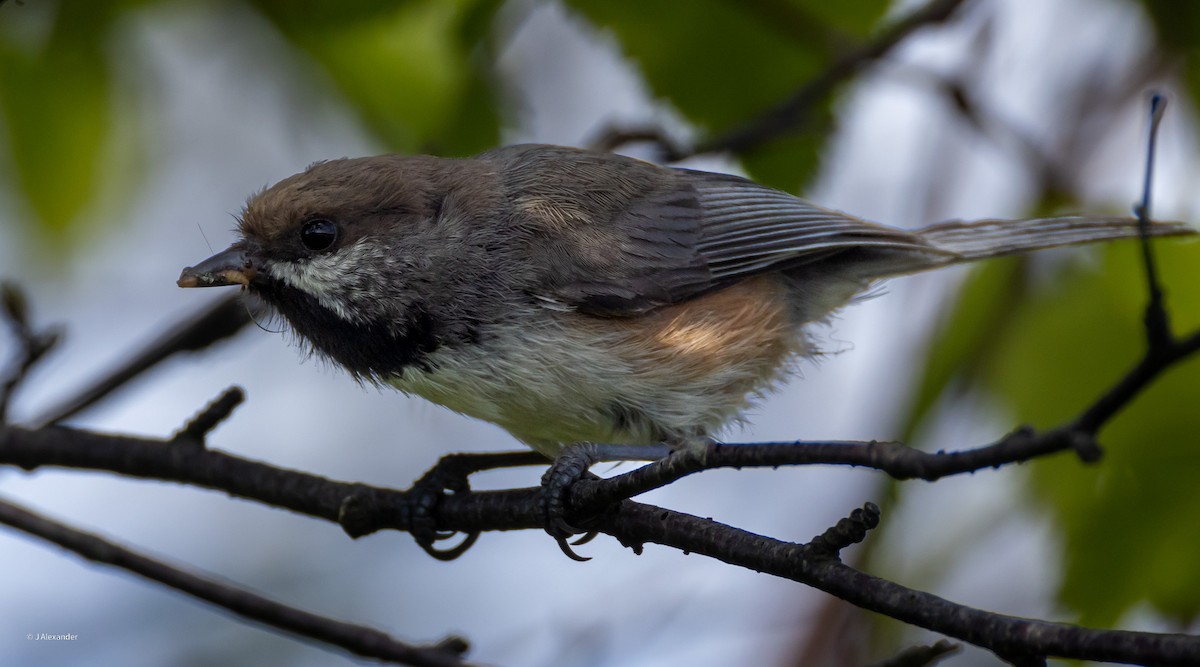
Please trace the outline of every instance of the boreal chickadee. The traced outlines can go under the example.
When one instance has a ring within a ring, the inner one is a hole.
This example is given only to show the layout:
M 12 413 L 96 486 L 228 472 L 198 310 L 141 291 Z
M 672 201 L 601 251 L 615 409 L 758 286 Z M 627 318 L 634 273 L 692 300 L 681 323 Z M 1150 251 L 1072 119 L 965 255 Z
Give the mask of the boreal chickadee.
M 181 273 L 182 288 L 239 284 L 271 303 L 311 347 L 361 379 L 388 385 L 501 426 L 534 449 L 553 457 L 566 443 L 677 444 L 716 433 L 784 375 L 792 360 L 812 351 L 803 326 L 823 319 L 878 279 L 1001 255 L 1136 236 L 1137 222 L 1127 218 L 1079 217 L 942 223 L 914 231 L 886 227 L 816 205 L 736 176 L 660 166 L 619 155 L 546 145 L 516 145 L 461 159 L 388 155 L 320 162 L 252 197 L 240 219 L 241 241 Z M 1154 224 L 1154 235 L 1192 234 L 1185 224 Z

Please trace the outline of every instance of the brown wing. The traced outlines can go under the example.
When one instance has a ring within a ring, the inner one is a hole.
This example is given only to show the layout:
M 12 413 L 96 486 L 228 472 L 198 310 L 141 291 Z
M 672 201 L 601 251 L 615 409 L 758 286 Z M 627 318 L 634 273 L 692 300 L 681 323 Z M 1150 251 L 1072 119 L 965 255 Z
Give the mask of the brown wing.
M 530 253 L 533 262 L 544 264 L 538 297 L 549 305 L 598 315 L 629 316 L 685 300 L 752 276 L 799 266 L 851 249 L 873 248 L 940 253 L 913 235 L 813 205 L 793 196 L 735 176 L 663 167 L 625 157 L 550 146 L 526 145 L 490 151 L 479 158 L 505 163 L 506 180 L 522 231 L 537 250 Z

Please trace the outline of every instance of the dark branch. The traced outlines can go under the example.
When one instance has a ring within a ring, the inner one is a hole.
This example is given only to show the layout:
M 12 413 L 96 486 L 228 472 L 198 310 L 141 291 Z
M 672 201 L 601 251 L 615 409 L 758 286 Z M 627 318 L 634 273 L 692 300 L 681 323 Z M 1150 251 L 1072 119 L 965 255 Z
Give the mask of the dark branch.
M 626 500 L 617 510 L 602 517 L 593 527 L 614 536 L 628 547 L 652 542 L 716 558 L 724 562 L 808 584 L 858 606 L 992 650 L 1001 656 L 1032 654 L 1138 664 L 1175 665 L 1200 665 L 1200 637 L 1181 635 L 1093 629 L 1003 615 L 970 608 L 859 571 L 830 557 L 812 557 L 807 546 L 781 542 L 712 521 Z
M 813 109 L 827 98 L 839 85 L 853 77 L 870 64 L 884 57 L 907 37 L 922 27 L 946 21 L 965 0 L 931 0 L 926 5 L 889 26 L 871 41 L 836 60 L 818 76 L 804 84 L 779 104 L 736 128 L 715 135 L 688 149 L 659 129 L 651 127 L 609 127 L 587 144 L 599 150 L 615 150 L 629 143 L 650 142 L 658 146 L 663 161 L 674 162 L 696 155 L 724 151 L 739 153 L 751 151 L 773 140 L 793 132 L 804 123 Z
M 1168 316 L 1164 304 L 1163 292 L 1158 279 L 1156 265 L 1149 237 L 1154 163 L 1156 150 L 1158 129 L 1166 106 L 1166 97 L 1159 93 L 1151 95 L 1149 117 L 1149 131 L 1147 141 L 1147 152 L 1144 173 L 1142 201 L 1133 208 L 1138 219 L 1143 263 L 1149 296 L 1149 300 L 1144 319 L 1150 349 L 1162 349 L 1170 347 L 1172 338 Z
M 203 446 L 208 433 L 230 416 L 233 410 L 245 400 L 245 393 L 240 387 L 234 386 L 227 389 L 216 399 L 204 408 L 183 427 L 172 439 L 176 442 L 189 442 Z
M 876 504 L 868 502 L 861 509 L 856 509 L 848 516 L 838 521 L 835 525 L 814 538 L 809 544 L 814 552 L 837 558 L 842 550 L 863 541 L 870 530 L 878 526 L 880 518 L 880 509 Z
M 843 564 L 819 546 L 788 543 L 752 534 L 717 522 L 625 500 L 589 519 L 587 527 L 613 536 L 632 549 L 649 542 L 665 545 L 811 585 L 864 608 L 993 650 L 1001 655 L 1043 655 L 1144 664 L 1183 665 L 1200 662 L 1200 637 L 1100 630 L 1006 616 L 965 607 L 858 571 Z M 409 529 L 411 495 L 404 492 L 332 480 L 276 468 L 203 448 L 170 446 L 164 441 L 105 435 L 59 427 L 33 430 L 9 426 L 0 431 L 0 461 L 32 469 L 45 464 L 106 470 L 128 475 L 195 484 L 336 522 L 347 499 L 355 499 L 357 511 L 377 528 Z M 465 532 L 542 528 L 544 517 L 539 488 L 458 494 L 442 497 L 434 511 L 438 530 Z M 612 480 L 582 480 L 572 487 L 570 506 L 582 507 L 584 498 L 608 495 L 588 488 L 608 484 Z
M 724 151 L 745 152 L 792 131 L 804 121 L 811 110 L 831 93 L 838 85 L 854 76 L 869 64 L 883 57 L 906 38 L 921 27 L 946 21 L 963 4 L 963 0 L 932 0 L 924 6 L 896 22 L 882 32 L 871 42 L 835 62 L 817 77 L 800 88 L 778 105 L 739 127 L 701 142 L 694 150 L 695 154 Z
M 0 522 L 69 550 L 89 560 L 123 569 L 232 612 L 246 619 L 282 631 L 341 648 L 353 654 L 395 663 L 425 667 L 463 667 L 467 664 L 460 657 L 469 648 L 460 638 L 449 638 L 433 646 L 414 646 L 403 643 L 377 630 L 324 617 L 282 604 L 254 593 L 184 571 L 120 546 L 99 536 L 81 531 L 43 517 L 9 502 L 0 500 Z
M 36 332 L 29 322 L 27 303 L 21 291 L 12 283 L 1 283 L 0 288 L 0 317 L 9 327 L 11 336 L 16 340 L 18 351 L 12 368 L 0 382 L 0 424 L 5 423 L 13 395 L 29 372 L 40 359 L 56 345 L 59 339 L 59 332 L 53 328 Z
M 364 491 L 402 495 L 395 491 L 388 491 L 331 481 L 319 476 L 283 469 L 204 448 L 175 446 L 174 441 L 103 434 L 61 426 L 50 426 L 35 430 L 12 426 L 0 428 L 0 462 L 31 470 L 44 466 L 79 468 L 108 471 L 128 476 L 176 482 L 223 491 L 232 495 L 336 522 L 344 499 Z
M 665 162 L 677 162 L 690 156 L 693 153 L 661 128 L 653 126 L 623 127 L 611 126 L 605 128 L 585 144 L 594 150 L 611 152 L 630 144 L 639 143 L 650 143 L 658 148 L 658 160 Z

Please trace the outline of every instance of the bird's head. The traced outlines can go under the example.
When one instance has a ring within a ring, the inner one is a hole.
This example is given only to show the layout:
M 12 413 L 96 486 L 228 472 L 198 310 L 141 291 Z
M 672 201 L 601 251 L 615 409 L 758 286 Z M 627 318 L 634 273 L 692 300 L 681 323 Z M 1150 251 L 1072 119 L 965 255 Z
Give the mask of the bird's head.
M 252 196 L 239 219 L 240 239 L 227 249 L 183 271 L 177 283 L 182 287 L 240 285 L 276 308 L 302 338 L 359 377 L 378 378 L 404 370 L 441 345 L 470 336 L 471 322 L 457 316 L 459 302 L 473 300 L 480 287 L 463 277 L 465 268 L 486 263 L 487 239 L 481 238 L 476 209 L 480 202 L 448 179 L 457 172 L 448 165 L 451 161 L 434 158 L 381 156 L 320 162 Z

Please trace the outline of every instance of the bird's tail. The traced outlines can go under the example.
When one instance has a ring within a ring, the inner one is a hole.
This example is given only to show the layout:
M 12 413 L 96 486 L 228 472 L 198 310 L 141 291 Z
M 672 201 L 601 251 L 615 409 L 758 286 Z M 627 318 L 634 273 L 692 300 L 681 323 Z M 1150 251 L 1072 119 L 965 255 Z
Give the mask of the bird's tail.
M 947 264 L 1022 253 L 1040 249 L 1137 237 L 1139 233 L 1138 220 L 1126 217 L 1073 217 L 1062 217 L 1008 220 L 953 221 L 935 224 L 915 231 L 916 235 L 940 251 L 949 253 Z M 1149 227 L 1150 236 L 1171 236 L 1194 235 L 1198 231 L 1187 224 L 1175 222 L 1154 222 Z

